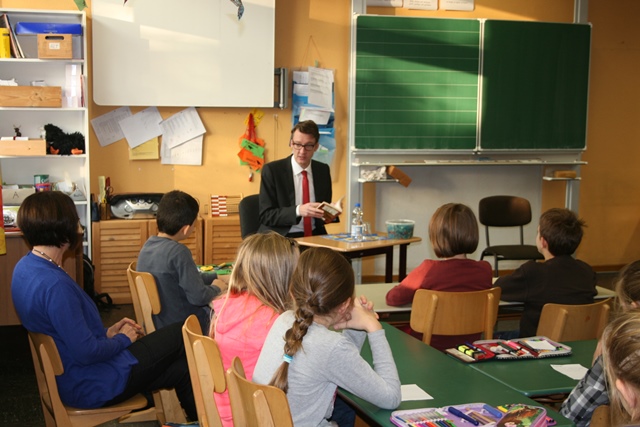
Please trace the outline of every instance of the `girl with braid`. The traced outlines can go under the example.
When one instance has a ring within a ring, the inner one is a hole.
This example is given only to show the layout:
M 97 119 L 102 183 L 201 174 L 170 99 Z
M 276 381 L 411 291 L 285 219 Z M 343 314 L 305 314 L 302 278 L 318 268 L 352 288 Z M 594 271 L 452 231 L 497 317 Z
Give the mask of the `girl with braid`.
M 337 252 L 324 248 L 309 248 L 302 253 L 292 278 L 290 291 L 294 301 L 294 309 L 284 312 L 274 323 L 267 337 L 254 371 L 253 382 L 275 385 L 286 392 L 295 426 L 325 426 L 336 425 L 328 420 L 332 415 L 338 386 L 377 406 L 386 409 L 395 409 L 401 402 L 400 382 L 394 360 L 383 329 L 371 304 L 365 297 L 355 298 L 354 275 L 349 262 Z M 373 357 L 374 369 L 360 355 L 360 349 L 366 337 L 369 341 Z

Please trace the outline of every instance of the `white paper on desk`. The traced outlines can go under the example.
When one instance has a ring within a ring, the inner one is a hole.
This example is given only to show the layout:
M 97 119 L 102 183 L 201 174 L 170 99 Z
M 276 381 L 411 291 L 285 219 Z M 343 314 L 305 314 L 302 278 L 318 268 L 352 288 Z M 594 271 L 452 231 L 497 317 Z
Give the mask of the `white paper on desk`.
M 309 103 L 315 105 L 329 109 L 333 109 L 333 85 L 334 79 L 333 74 L 333 70 L 311 67 L 309 67 Z
M 163 142 L 162 145 L 162 153 L 161 164 L 190 165 L 194 165 L 198 166 L 202 165 L 203 141 L 203 134 L 192 139 L 173 148 L 169 147 Z
M 434 398 L 415 384 L 407 384 L 405 385 L 401 385 L 401 401 L 424 400 L 431 400 Z
M 163 132 L 163 145 L 173 148 L 204 134 L 206 131 L 202 122 L 194 106 L 181 111 L 166 119 L 160 123 Z
M 124 119 L 131 116 L 130 108 L 125 106 L 95 118 L 91 120 L 91 124 L 101 146 L 107 146 L 125 137 L 120 127 L 119 122 Z
M 583 378 L 588 370 L 589 369 L 579 364 L 566 364 L 558 365 L 550 364 L 551 367 L 558 372 L 575 380 L 579 380 Z
M 162 128 L 159 126 L 162 119 L 157 107 L 150 107 L 120 121 L 119 124 L 130 148 L 134 148 L 162 134 Z
M 556 347 L 546 340 L 545 339 L 535 340 L 531 340 L 525 339 L 524 341 L 526 345 L 527 345 L 535 350 L 544 350 L 551 351 L 556 350 Z

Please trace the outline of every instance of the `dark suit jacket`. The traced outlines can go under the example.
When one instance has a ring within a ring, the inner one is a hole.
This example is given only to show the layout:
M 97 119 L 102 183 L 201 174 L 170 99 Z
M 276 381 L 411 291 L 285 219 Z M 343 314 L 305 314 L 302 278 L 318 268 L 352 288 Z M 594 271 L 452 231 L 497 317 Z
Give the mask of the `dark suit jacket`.
M 301 217 L 296 216 L 295 191 L 291 155 L 286 158 L 268 163 L 264 166 L 261 172 L 261 184 L 259 196 L 259 213 L 261 225 L 258 232 L 265 232 L 272 229 L 282 235 L 287 235 L 291 227 L 300 222 Z M 312 159 L 311 166 L 315 196 L 315 201 L 319 203 L 325 201 L 331 203 L 332 199 L 332 187 L 329 165 Z M 323 219 L 314 218 L 314 235 L 327 234 Z

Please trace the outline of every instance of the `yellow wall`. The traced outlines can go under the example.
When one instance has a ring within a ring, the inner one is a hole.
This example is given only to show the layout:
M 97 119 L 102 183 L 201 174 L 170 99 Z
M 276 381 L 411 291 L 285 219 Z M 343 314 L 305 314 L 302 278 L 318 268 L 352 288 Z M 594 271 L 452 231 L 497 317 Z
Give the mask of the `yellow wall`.
M 617 266 L 640 258 L 640 169 L 637 164 L 640 150 L 638 122 L 640 115 L 638 72 L 640 68 L 640 28 L 635 21 L 640 14 L 640 3 L 636 0 L 590 0 L 589 5 L 589 20 L 593 25 L 588 141 L 584 158 L 589 164 L 583 168 L 580 195 L 580 215 L 588 222 L 588 229 L 577 255 L 594 266 Z M 251 194 L 259 191 L 259 177 L 248 183 L 248 168 L 237 166 L 237 140 L 245 129 L 244 120 L 250 109 L 198 108 L 207 130 L 203 166 L 163 166 L 157 161 L 129 161 L 126 142 L 122 141 L 104 148 L 99 146 L 94 134 L 90 133 L 92 186 L 97 186 L 97 175 L 110 176 L 116 192 L 152 191 L 161 192 L 176 188 L 190 192 L 205 204 L 210 194 Z M 333 174 L 336 198 L 346 193 L 346 159 L 348 104 L 348 74 L 350 43 L 350 0 L 276 0 L 276 65 L 294 69 L 311 65 L 317 60 L 320 66 L 336 70 L 336 132 L 338 147 Z M 368 13 L 469 18 L 493 18 L 569 22 L 573 19 L 573 0 L 477 0 L 474 12 L 419 11 L 385 8 L 370 8 Z M 291 125 L 290 110 L 264 109 L 265 115 L 257 134 L 267 142 L 267 162 L 288 155 L 288 135 Z M 1 7 L 56 9 L 76 9 L 73 0 L 0 0 Z M 564 188 L 556 183 L 543 185 L 543 208 L 564 205 Z M 90 104 L 90 117 L 96 117 L 115 108 Z M 181 109 L 160 108 L 162 116 L 167 117 Z M 335 225 L 330 232 L 341 231 L 343 225 Z

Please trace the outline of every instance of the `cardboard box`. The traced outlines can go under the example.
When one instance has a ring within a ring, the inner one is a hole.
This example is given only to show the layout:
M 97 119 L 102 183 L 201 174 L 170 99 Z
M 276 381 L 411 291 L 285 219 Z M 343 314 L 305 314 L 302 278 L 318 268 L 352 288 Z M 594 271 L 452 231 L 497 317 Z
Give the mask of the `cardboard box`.
M 0 107 L 62 107 L 62 94 L 61 87 L 39 86 L 0 86 Z
M 43 59 L 73 59 L 72 38 L 71 34 L 37 34 L 38 48 L 38 58 Z
M 45 140 L 35 139 L 30 140 L 0 140 L 0 155 L 5 156 L 43 156 L 47 154 L 47 145 Z
M 2 201 L 3 205 L 8 206 L 17 206 L 21 204 L 24 199 L 30 195 L 35 193 L 35 187 L 31 187 L 29 188 L 7 189 L 2 188 Z

